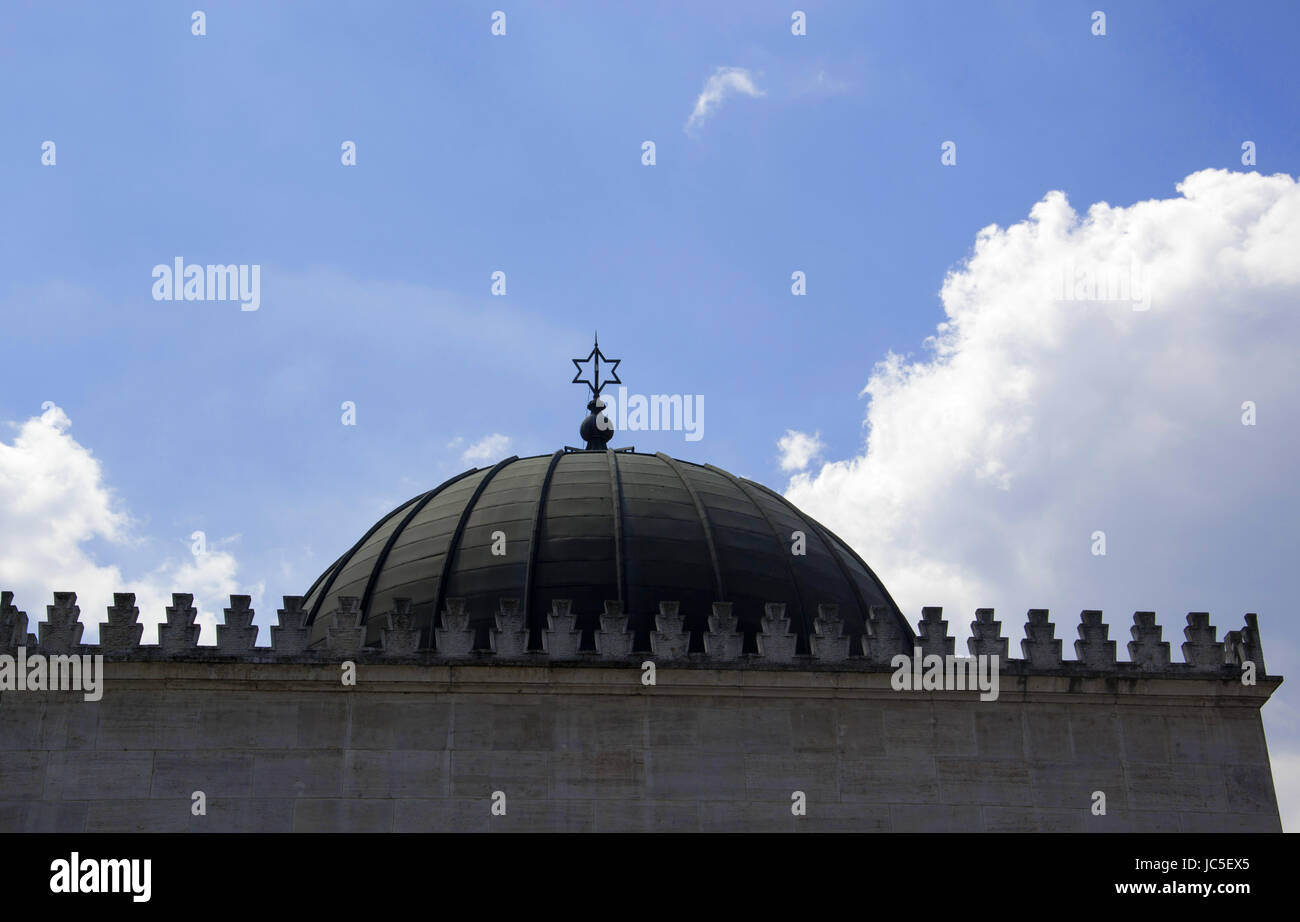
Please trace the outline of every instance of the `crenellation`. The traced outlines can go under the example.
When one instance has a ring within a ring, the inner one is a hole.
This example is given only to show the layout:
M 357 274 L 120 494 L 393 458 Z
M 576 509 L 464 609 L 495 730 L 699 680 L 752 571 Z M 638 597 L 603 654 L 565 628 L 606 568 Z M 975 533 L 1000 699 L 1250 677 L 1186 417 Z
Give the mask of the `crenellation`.
M 500 598 L 498 602 L 498 609 L 495 615 L 495 620 L 490 632 L 492 649 L 497 655 L 505 657 L 516 657 L 526 655 L 528 650 L 529 633 L 518 598 Z
M 1242 638 L 1242 631 L 1227 631 L 1223 640 L 1224 653 L 1224 664 L 1235 667 L 1239 667 L 1249 659 Z
M 568 659 L 576 655 L 580 644 L 580 631 L 577 630 L 576 617 L 572 610 L 572 600 L 564 599 L 555 599 L 547 616 L 547 626 L 543 633 L 543 649 L 551 658 Z
M 18 610 L 12 603 L 13 591 L 0 591 L 0 653 L 11 653 L 21 646 L 36 646 L 35 639 L 28 633 L 28 617 L 26 612 Z
M 942 607 L 923 607 L 921 619 L 918 623 L 918 632 L 917 645 L 921 648 L 923 655 L 937 655 L 943 657 L 954 655 L 955 649 L 955 641 L 949 634 L 947 621 L 942 618 Z
M 328 625 L 325 633 L 324 650 L 332 656 L 354 657 L 363 651 L 366 630 L 361 620 L 360 597 L 348 596 L 340 596 L 337 600 L 338 607 L 328 615 Z
M 1257 675 L 1267 675 L 1257 620 L 1257 614 L 1248 612 L 1245 616 L 1246 625 L 1241 632 L 1242 643 L 1248 661 L 1254 663 Z
M 630 655 L 634 638 L 628 627 L 629 618 L 622 602 L 610 600 L 604 603 L 604 611 L 600 618 L 600 630 L 596 635 L 597 652 L 602 656 L 623 657 Z
M 1163 628 L 1156 623 L 1154 611 L 1139 611 L 1134 613 L 1134 623 L 1131 629 L 1132 639 L 1127 645 L 1131 663 L 1146 671 L 1155 671 L 1166 669 L 1170 664 L 1170 643 L 1161 640 Z
M 1185 642 L 1181 646 L 1184 663 L 1198 671 L 1220 671 L 1224 665 L 1225 655 L 1223 643 L 1217 640 L 1217 629 L 1210 622 L 1210 615 L 1206 612 L 1189 612 L 1186 617 L 1187 625 L 1184 629 Z
M 850 656 L 849 645 L 851 638 L 844 630 L 845 626 L 837 604 L 820 604 L 814 622 L 814 635 L 810 646 L 815 657 L 823 662 L 834 663 L 842 662 Z
M 288 657 L 300 655 L 306 651 L 309 633 L 306 621 L 309 613 L 304 607 L 304 596 L 283 596 L 283 608 L 277 610 L 278 624 L 271 627 L 272 652 L 277 656 Z
M 733 609 L 733 603 L 725 602 L 714 602 L 712 608 L 712 613 L 709 619 L 709 630 L 705 637 L 705 646 L 707 655 L 717 660 L 732 661 L 739 658 L 743 649 L 744 635 L 738 631 L 738 618 Z
M 220 653 L 234 655 L 253 652 L 259 629 L 253 625 L 254 611 L 251 607 L 251 597 L 247 595 L 230 595 L 230 606 L 224 609 L 224 623 L 217 626 L 217 648 Z
M 172 604 L 165 609 L 166 620 L 158 626 L 158 649 L 167 657 L 191 653 L 196 650 L 199 633 L 199 628 L 195 622 L 198 612 L 193 603 L 193 594 L 185 593 L 172 593 Z
M 140 645 L 144 628 L 139 622 L 139 610 L 135 603 L 136 599 L 135 593 L 114 593 L 114 604 L 107 608 L 108 621 L 100 625 L 99 636 L 99 646 L 103 653 L 113 655 L 126 655 L 136 650 Z
M 790 631 L 790 621 L 785 603 L 766 603 L 758 640 L 759 654 L 771 662 L 788 663 L 794 661 L 798 635 Z
M 465 598 L 448 598 L 445 603 L 442 619 L 443 626 L 435 629 L 435 641 L 438 654 L 444 657 L 468 655 L 473 650 L 475 631 L 470 627 Z
M 46 620 L 38 624 L 39 646 L 44 653 L 69 653 L 78 652 L 81 646 L 84 627 L 79 620 L 80 610 L 76 603 L 77 596 L 75 592 L 54 592 L 54 605 L 47 606 Z
M 380 630 L 380 649 L 383 656 L 390 657 L 407 657 L 415 654 L 419 648 L 421 631 L 416 627 L 411 598 L 394 598 L 392 602 L 393 608 L 382 615 L 381 620 L 384 626 Z
M 1080 624 L 1076 627 L 1079 638 L 1074 642 L 1076 661 L 1090 668 L 1112 668 L 1116 665 L 1117 642 L 1109 639 L 1109 625 L 1103 621 L 1103 612 L 1099 610 L 1082 610 L 1080 617 Z
M 887 666 L 895 655 L 906 650 L 910 645 L 910 638 L 905 637 L 887 608 L 883 606 L 871 606 L 868 611 L 866 644 L 868 661 Z
M 1051 669 L 1059 668 L 1062 663 L 1062 641 L 1055 638 L 1055 627 L 1049 618 L 1049 609 L 1029 609 L 1027 616 L 1028 620 L 1025 626 L 1025 638 L 1021 642 L 1023 660 L 1032 668 Z
M 651 633 L 651 646 L 653 655 L 660 660 L 671 660 L 685 656 L 688 649 L 689 638 L 683 631 L 684 618 L 680 610 L 680 603 L 676 601 L 660 601 L 655 621 L 655 629 Z
M 54 654 L 94 649 L 119 658 L 209 659 L 213 655 L 285 661 L 343 657 L 444 659 L 496 653 L 504 658 L 535 657 L 616 665 L 632 655 L 636 638 L 624 602 L 606 600 L 595 631 L 595 650 L 580 650 L 582 634 L 570 600 L 553 600 L 541 636 L 541 650 L 527 648 L 532 635 L 518 597 L 502 597 L 489 623 L 473 622 L 465 598 L 447 599 L 440 626 L 433 628 L 434 647 L 427 647 L 427 628 L 417 627 L 419 609 L 410 598 L 394 599 L 392 609 L 379 615 L 379 640 L 368 645 L 358 598 L 338 597 L 336 609 L 323 616 L 327 627 L 321 640 L 309 647 L 303 596 L 286 596 L 271 632 L 271 646 L 259 648 L 250 595 L 232 595 L 214 646 L 199 646 L 193 594 L 174 593 L 155 645 L 140 644 L 143 629 L 134 593 L 115 593 L 96 648 L 84 645 L 75 592 L 55 592 L 38 638 L 27 631 L 27 615 L 15 607 L 11 590 L 0 593 L 0 653 L 22 645 Z M 650 632 L 651 656 L 694 666 L 723 663 L 744 668 L 762 668 L 761 663 L 805 664 L 807 668 L 870 671 L 892 666 L 892 658 L 919 645 L 924 655 L 953 655 L 954 643 L 940 607 L 923 607 L 915 639 L 904 636 L 886 607 L 872 607 L 865 622 L 865 655 L 855 654 L 849 629 L 835 603 L 820 603 L 813 619 L 808 655 L 796 655 L 798 639 L 784 603 L 766 603 L 755 637 L 758 654 L 743 655 L 746 639 L 732 602 L 714 602 L 703 635 L 704 653 L 688 654 L 691 639 L 679 601 L 661 601 Z M 1128 650 L 1131 662 L 1116 662 L 1116 646 L 1100 610 L 1082 610 L 1074 644 L 1075 659 L 1065 660 L 1047 609 L 1029 609 L 1021 647 L 1023 659 L 1007 660 L 1008 641 L 992 608 L 977 608 L 966 645 L 971 656 L 995 655 L 1016 674 L 1097 672 L 1153 674 L 1184 678 L 1190 675 L 1223 676 L 1227 667 L 1253 662 L 1258 675 L 1265 675 L 1256 614 L 1247 613 L 1242 630 L 1225 632 L 1221 641 L 1207 612 L 1188 613 L 1181 663 L 1170 662 L 1170 647 L 1153 612 L 1135 612 Z
M 967 639 L 968 652 L 971 656 L 990 655 L 997 655 L 1002 663 L 1009 658 L 1008 648 L 1009 640 L 1002 636 L 1002 623 L 994 618 L 995 612 L 993 608 L 981 608 L 976 610 L 975 619 L 971 624 L 971 637 Z

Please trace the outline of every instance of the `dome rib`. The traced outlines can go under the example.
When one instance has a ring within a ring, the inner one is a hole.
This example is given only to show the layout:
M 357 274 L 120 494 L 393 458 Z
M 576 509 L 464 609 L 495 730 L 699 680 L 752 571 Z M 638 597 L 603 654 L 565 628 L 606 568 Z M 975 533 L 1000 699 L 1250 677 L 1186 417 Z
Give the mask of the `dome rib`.
M 442 562 L 434 608 L 428 625 L 429 640 L 432 639 L 433 625 L 437 620 L 445 604 L 447 583 L 455 556 L 457 555 L 467 522 L 483 492 L 498 472 L 518 460 L 518 456 L 512 456 L 499 462 L 488 471 L 477 486 L 462 510 L 455 530 L 452 535 Z
M 624 501 L 620 471 L 617 461 L 617 452 L 606 448 L 609 463 L 613 512 L 615 551 L 615 568 L 618 597 L 618 601 L 624 602 L 627 598 L 623 527 L 624 519 Z
M 349 550 L 339 557 L 324 570 L 321 573 L 313 582 L 302 598 L 307 599 L 312 598 L 317 589 L 329 576 L 335 572 L 339 564 L 352 550 Z
M 369 608 L 373 597 L 373 593 L 386 560 L 401 534 L 416 515 L 436 496 L 452 485 L 475 473 L 478 469 L 474 468 L 446 481 L 426 494 L 414 505 L 389 537 L 376 560 L 368 577 L 360 605 L 360 624 L 368 624 Z
M 529 547 L 529 554 L 525 572 L 522 608 L 526 622 L 531 624 L 532 614 L 532 601 L 534 594 L 534 584 L 542 523 L 544 518 L 546 503 L 555 470 L 560 460 L 566 454 L 562 449 L 552 455 L 542 482 L 534 514 Z
M 847 569 L 838 550 L 842 550 L 851 555 L 873 581 L 882 595 L 901 616 L 901 611 L 879 579 L 865 562 L 847 544 L 824 528 L 820 523 L 804 514 L 782 495 L 759 483 L 748 481 L 754 486 L 770 495 L 789 509 L 799 518 L 811 526 L 825 545 L 845 578 L 849 583 L 860 607 L 865 623 L 869 623 L 870 609 L 865 600 L 857 581 Z M 899 617 L 907 633 L 911 635 L 911 628 L 904 617 Z
M 336 577 L 346 566 L 359 549 L 386 523 L 411 504 L 424 498 L 426 499 L 439 490 L 436 489 L 416 496 L 396 508 L 376 522 L 336 563 L 329 571 L 329 575 L 313 605 L 305 622 L 308 626 L 313 624 L 323 602 L 330 590 Z M 309 590 L 308 598 L 313 590 Z M 318 577 L 317 584 L 321 583 Z
M 899 616 L 899 621 L 903 624 L 905 635 L 914 640 L 916 636 L 913 628 L 901 614 L 901 610 L 883 583 L 861 556 L 839 536 L 824 527 L 819 525 L 826 534 L 843 552 L 848 554 L 864 571 L 872 581 L 889 605 Z
M 820 524 L 806 516 L 783 496 L 764 487 L 760 484 L 754 484 L 770 494 L 783 504 L 800 520 L 811 527 L 825 546 L 828 552 L 834 560 L 839 571 L 850 587 L 856 600 L 865 623 L 869 616 L 869 607 L 864 598 L 857 582 L 848 570 L 836 548 Z
M 728 472 L 709 463 L 706 468 L 726 478 L 733 483 L 754 506 L 770 529 L 775 540 L 791 585 L 796 590 L 793 594 L 794 603 L 797 608 L 798 623 L 806 626 L 806 621 L 802 595 L 798 590 L 799 583 L 790 560 L 790 555 L 784 539 L 769 515 L 743 480 Z
M 655 456 L 663 462 L 677 475 L 693 502 L 702 527 L 713 570 L 716 590 L 719 602 L 727 601 L 725 583 L 715 541 L 711 520 L 697 492 L 689 482 L 679 464 L 676 460 L 662 452 L 657 452 Z

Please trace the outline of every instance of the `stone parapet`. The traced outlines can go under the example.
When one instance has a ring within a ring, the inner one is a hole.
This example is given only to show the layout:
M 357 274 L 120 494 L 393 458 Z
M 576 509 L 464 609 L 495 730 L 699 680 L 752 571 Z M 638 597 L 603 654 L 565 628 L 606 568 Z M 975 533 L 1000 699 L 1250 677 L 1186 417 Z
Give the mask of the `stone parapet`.
M 574 662 L 615 667 L 650 659 L 694 668 L 795 669 L 865 672 L 892 671 L 897 655 L 953 657 L 956 645 L 940 607 L 924 607 L 915 638 L 901 636 L 884 608 L 877 610 L 856 630 L 842 619 L 836 603 L 818 605 L 804 647 L 799 646 L 801 626 L 782 602 L 767 603 L 750 623 L 740 617 L 733 603 L 720 602 L 694 622 L 676 601 L 661 601 L 650 622 L 648 649 L 637 649 L 633 615 L 618 601 L 606 602 L 603 613 L 578 613 L 567 599 L 553 602 L 542 629 L 532 629 L 518 599 L 503 598 L 486 622 L 471 615 L 463 599 L 449 598 L 432 631 L 419 629 L 410 599 L 395 598 L 391 611 L 383 612 L 377 641 L 369 643 L 358 598 L 339 597 L 337 609 L 321 614 L 327 626 L 323 638 L 310 645 L 302 597 L 286 596 L 266 646 L 255 645 L 263 633 L 253 623 L 255 614 L 247 595 L 232 595 L 214 645 L 200 645 L 193 595 L 174 593 L 156 644 L 141 644 L 142 628 L 133 593 L 115 593 L 97 644 L 82 643 L 83 625 L 74 592 L 56 592 L 43 620 L 33 626 L 8 591 L 0 593 L 0 653 L 12 653 L 22 645 L 30 653 L 102 653 L 109 661 L 384 662 Z M 1267 676 L 1256 615 L 1246 613 L 1243 626 L 1220 637 L 1207 612 L 1188 613 L 1179 662 L 1174 662 L 1153 611 L 1134 612 L 1127 661 L 1119 661 L 1101 611 L 1087 609 L 1080 614 L 1073 659 L 1066 659 L 1047 609 L 1029 609 L 1019 658 L 1008 657 L 1008 641 L 992 609 L 977 609 L 967 644 L 969 655 L 997 655 L 1002 674 L 1182 678 L 1237 678 L 1249 662 L 1257 679 Z M 584 632 L 580 623 L 599 625 Z

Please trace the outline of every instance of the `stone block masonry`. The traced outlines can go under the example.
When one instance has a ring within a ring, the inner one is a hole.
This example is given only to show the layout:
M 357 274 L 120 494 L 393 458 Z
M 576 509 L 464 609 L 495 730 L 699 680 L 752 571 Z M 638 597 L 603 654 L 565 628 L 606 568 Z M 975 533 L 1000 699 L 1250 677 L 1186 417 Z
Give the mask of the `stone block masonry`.
M 387 648 L 307 649 L 294 638 L 294 603 L 286 600 L 288 650 L 249 647 L 247 601 L 238 600 L 226 647 L 194 647 L 190 599 L 177 598 L 169 649 L 139 647 L 131 599 L 116 599 L 118 640 L 105 644 L 104 695 L 94 702 L 72 691 L 0 691 L 0 831 L 69 832 L 130 831 L 259 832 L 324 831 L 1281 831 L 1260 710 L 1282 679 L 1264 674 L 1255 619 L 1220 643 L 1200 613 L 1189 616 L 1183 663 L 1172 663 L 1153 619 L 1135 618 L 1132 663 L 1115 663 L 1098 613 L 1084 612 L 1074 661 L 1062 661 L 1046 612 L 1033 612 L 1025 659 L 1005 662 L 998 700 L 981 702 L 976 691 L 895 691 L 888 664 L 869 655 L 743 657 L 721 642 L 708 654 L 616 654 L 474 651 L 468 637 L 454 657 L 396 642 Z M 1 646 L 83 652 L 73 596 L 61 593 L 38 640 L 5 593 L 0 611 Z M 990 612 L 980 614 L 971 644 L 997 648 L 999 629 Z M 927 611 L 921 635 L 942 649 L 946 626 L 936 609 Z M 1240 663 L 1248 659 L 1259 667 L 1256 685 L 1242 684 Z M 340 681 L 344 660 L 357 663 L 355 686 Z M 646 659 L 657 663 L 655 685 L 642 684 Z M 206 815 L 193 815 L 193 796 L 204 794 Z M 1105 796 L 1105 814 L 1095 812 L 1096 791 Z M 339 632 L 333 645 L 356 644 Z

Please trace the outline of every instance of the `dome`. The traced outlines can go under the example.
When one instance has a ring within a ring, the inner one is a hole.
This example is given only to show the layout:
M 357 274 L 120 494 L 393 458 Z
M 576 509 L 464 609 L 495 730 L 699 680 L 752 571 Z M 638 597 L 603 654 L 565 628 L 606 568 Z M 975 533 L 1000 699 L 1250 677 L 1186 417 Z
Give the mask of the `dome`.
M 550 455 L 506 459 L 487 469 L 472 469 L 406 502 L 381 519 L 315 580 L 304 601 L 314 642 L 324 636 L 326 617 L 344 596 L 358 598 L 367 641 L 374 644 L 396 598 L 410 598 L 416 621 L 427 636 L 433 613 L 445 610 L 446 599 L 463 599 L 473 624 L 490 618 L 503 598 L 517 599 L 534 632 L 543 629 L 553 600 L 570 599 L 580 627 L 594 627 L 606 600 L 622 600 L 633 631 L 647 637 L 661 601 L 679 602 L 687 630 L 704 631 L 714 602 L 730 602 L 749 643 L 767 603 L 784 603 L 801 652 L 806 651 L 808 627 L 821 604 L 837 604 L 856 651 L 870 606 L 883 606 L 896 621 L 900 638 L 914 635 L 880 580 L 846 544 L 772 490 L 714 467 L 631 451 L 565 449 Z M 804 533 L 804 555 L 792 553 L 795 531 Z

